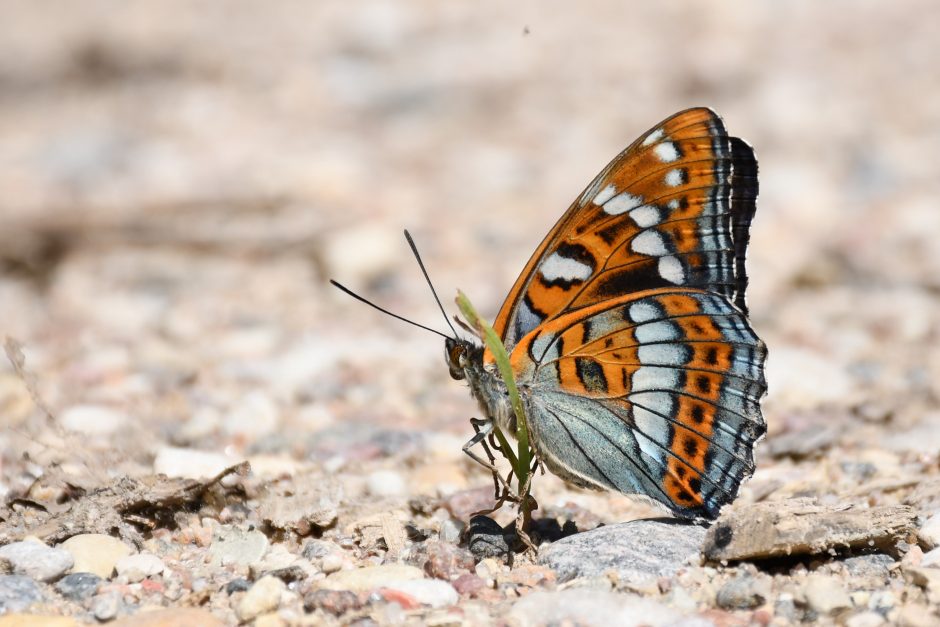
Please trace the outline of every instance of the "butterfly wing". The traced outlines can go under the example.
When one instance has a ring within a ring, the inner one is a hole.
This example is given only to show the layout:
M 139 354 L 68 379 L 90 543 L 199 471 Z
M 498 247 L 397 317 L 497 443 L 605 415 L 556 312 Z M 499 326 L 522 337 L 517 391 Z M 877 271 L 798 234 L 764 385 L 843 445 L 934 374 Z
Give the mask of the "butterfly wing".
M 751 148 L 742 140 L 728 136 L 719 116 L 707 108 L 685 110 L 658 124 L 621 153 L 590 184 L 543 240 L 510 292 L 493 325 L 509 349 L 540 324 L 560 314 L 640 290 L 676 286 L 700 288 L 724 295 L 746 313 L 744 292 L 747 281 L 744 264 L 750 222 L 754 212 L 757 193 L 757 165 Z
M 753 445 L 766 431 L 758 403 L 766 390 L 763 367 L 767 350 L 749 326 L 743 313 L 722 296 L 697 290 L 667 288 L 627 295 L 557 317 L 524 337 L 511 355 L 516 375 L 529 381 L 528 414 L 533 445 L 541 458 L 554 473 L 575 483 L 645 495 L 667 506 L 678 516 L 715 518 L 721 506 L 735 499 L 740 484 L 754 472 Z

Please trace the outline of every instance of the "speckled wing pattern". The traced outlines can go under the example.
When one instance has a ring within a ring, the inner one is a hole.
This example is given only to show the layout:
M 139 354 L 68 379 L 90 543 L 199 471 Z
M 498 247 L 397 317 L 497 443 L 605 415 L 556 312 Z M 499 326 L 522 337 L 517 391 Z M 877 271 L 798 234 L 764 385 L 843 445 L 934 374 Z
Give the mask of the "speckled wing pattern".
M 533 444 L 544 463 L 557 474 L 576 483 L 643 495 L 662 503 L 679 516 L 715 518 L 721 506 L 735 499 L 741 482 L 754 472 L 753 446 L 766 430 L 758 403 L 766 390 L 763 368 L 767 350 L 748 324 L 744 294 L 747 283 L 744 262 L 757 193 L 757 165 L 752 149 L 740 139 L 728 136 L 720 118 L 707 108 L 683 110 L 650 130 L 613 160 L 584 191 L 539 246 L 509 294 L 493 325 L 508 348 L 517 379 L 529 390 L 528 411 Z

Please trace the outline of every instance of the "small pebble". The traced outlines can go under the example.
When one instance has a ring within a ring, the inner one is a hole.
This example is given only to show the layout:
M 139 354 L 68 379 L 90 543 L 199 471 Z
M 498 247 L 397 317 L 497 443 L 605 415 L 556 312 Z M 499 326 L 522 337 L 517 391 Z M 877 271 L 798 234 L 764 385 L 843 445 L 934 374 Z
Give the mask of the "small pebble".
M 102 582 L 102 578 L 92 573 L 86 572 L 77 572 L 65 576 L 56 583 L 56 590 L 65 597 L 79 602 L 96 594 Z
M 334 615 L 339 616 L 349 611 L 358 609 L 364 605 L 357 594 L 351 591 L 345 590 L 315 590 L 304 596 L 304 607 L 305 611 L 310 612 L 319 609 Z
M 337 554 L 343 550 L 334 543 L 326 540 L 312 539 L 306 542 L 302 551 L 302 556 L 311 561 L 315 561 L 331 554 Z
M 414 579 L 387 583 L 384 588 L 400 592 L 410 596 L 422 604 L 437 608 L 446 607 L 454 604 L 458 601 L 459 595 L 453 586 L 447 582 L 435 579 Z
M 59 416 L 60 422 L 65 429 L 87 435 L 107 435 L 116 431 L 127 422 L 127 416 L 122 413 L 108 407 L 91 405 L 77 405 L 68 408 L 61 412 Z
M 594 625 L 598 626 L 617 625 L 695 625 L 716 624 L 711 621 L 690 621 L 686 623 L 681 621 L 683 613 L 653 599 L 610 591 L 573 588 L 553 591 L 534 591 L 515 602 L 508 615 L 508 623 L 528 626 L 543 625 Z
M 42 600 L 43 596 L 39 586 L 31 578 L 21 575 L 0 575 L 0 614 L 8 612 L 19 612 L 24 610 L 34 603 Z
M 927 519 L 923 525 L 918 531 L 918 535 L 932 548 L 940 547 L 940 513 L 937 513 Z
M 68 551 L 74 559 L 73 572 L 89 572 L 105 579 L 110 578 L 119 559 L 131 554 L 131 548 L 118 539 L 108 535 L 100 534 L 81 534 L 70 538 L 61 544 L 59 548 Z
M 877 590 L 872 593 L 868 603 L 868 609 L 879 613 L 885 616 L 897 606 L 897 599 L 893 593 L 889 590 Z
M 471 517 L 469 528 L 467 532 L 468 542 L 468 547 L 471 553 L 478 558 L 485 558 L 489 557 L 507 559 L 510 549 L 502 527 L 495 520 L 483 515 Z
M 827 615 L 851 607 L 851 599 L 843 586 L 835 577 L 815 573 L 808 576 L 803 589 L 807 602 L 811 608 L 821 615 Z
M 153 465 L 155 474 L 162 474 L 172 477 L 199 479 L 211 478 L 217 475 L 240 460 L 215 452 L 164 446 L 158 449 Z
M 342 569 L 344 561 L 341 555 L 335 554 L 330 554 L 324 557 L 323 557 L 320 563 L 320 570 L 326 574 L 331 574 Z
M 96 619 L 103 622 L 111 620 L 115 618 L 119 612 L 121 601 L 120 595 L 116 592 L 110 592 L 98 595 L 92 599 L 91 610 Z
M 936 627 L 940 620 L 932 608 L 925 604 L 915 603 L 910 603 L 901 607 L 895 620 L 900 627 Z
M 921 562 L 921 566 L 927 568 L 940 568 L 940 546 L 924 554 Z
M 466 524 L 461 521 L 452 518 L 448 518 L 441 523 L 439 537 L 441 541 L 453 544 L 457 544 L 460 540 L 462 534 L 466 528 Z
M 316 584 L 319 589 L 362 591 L 368 591 L 387 586 L 390 582 L 398 582 L 411 579 L 421 579 L 425 577 L 425 573 L 420 569 L 412 566 L 396 564 L 376 565 L 350 570 L 343 570 L 330 575 Z
M 474 554 L 455 545 L 440 541 L 429 540 L 424 544 L 427 558 L 423 566 L 426 573 L 433 578 L 450 581 L 465 573 L 471 572 L 475 566 Z
M 477 563 L 474 569 L 475 574 L 483 579 L 489 585 L 495 582 L 495 580 L 501 571 L 500 562 L 493 558 L 484 558 Z
M 258 391 L 252 391 L 246 395 L 236 404 L 225 418 L 223 428 L 229 435 L 253 440 L 273 431 L 277 428 L 280 418 L 280 412 L 275 402 L 265 393 Z
M 156 609 L 147 609 L 108 624 L 108 627 L 223 627 L 224 623 L 206 609 L 180 607 L 178 608 Z
M 746 573 L 734 577 L 721 586 L 717 594 L 716 601 L 718 606 L 727 609 L 751 609 L 759 606 L 766 602 L 771 593 L 770 582 L 762 579 L 758 579 Z
M 474 574 L 469 573 L 465 573 L 452 582 L 453 587 L 460 595 L 474 597 L 481 591 L 486 588 L 486 582 L 480 577 Z
M 240 565 L 247 566 L 260 560 L 268 550 L 269 541 L 265 534 L 256 530 L 245 531 L 228 525 L 223 525 L 216 529 L 209 551 L 213 565 Z
M 884 578 L 888 576 L 890 567 L 896 562 L 890 555 L 878 553 L 863 555 L 848 558 L 842 561 L 842 565 L 850 576 L 854 578 L 868 577 L 873 578 Z
M 243 592 L 249 590 L 251 586 L 251 582 L 244 578 L 237 578 L 228 582 L 225 587 L 226 593 L 230 595 L 236 592 Z
M 21 574 L 36 580 L 46 582 L 56 580 L 68 571 L 74 565 L 74 559 L 69 552 L 59 548 L 52 548 L 36 541 L 22 541 L 13 543 L 0 547 L 0 562 L 6 561 L 10 564 L 13 574 Z
M 454 519 L 461 520 L 467 520 L 476 512 L 485 510 L 493 505 L 494 499 L 494 491 L 492 487 L 478 488 L 460 491 L 450 494 L 443 503 L 446 508 Z
M 399 496 L 407 494 L 408 490 L 407 484 L 404 478 L 400 473 L 390 470 L 380 470 L 369 474 L 366 480 L 366 488 L 368 493 L 374 496 Z
M 135 583 L 152 576 L 158 575 L 163 572 L 165 567 L 163 561 L 155 555 L 148 553 L 141 553 L 123 557 L 116 562 L 115 567 L 118 574 L 127 578 L 128 582 Z
M 256 582 L 246 593 L 237 606 L 236 611 L 241 621 L 248 621 L 262 614 L 276 610 L 279 606 L 282 593 L 287 589 L 283 581 L 273 576 L 265 576 Z
M 886 623 L 885 618 L 880 613 L 869 611 L 864 611 L 853 615 L 846 619 L 845 624 L 846 627 L 880 627 Z

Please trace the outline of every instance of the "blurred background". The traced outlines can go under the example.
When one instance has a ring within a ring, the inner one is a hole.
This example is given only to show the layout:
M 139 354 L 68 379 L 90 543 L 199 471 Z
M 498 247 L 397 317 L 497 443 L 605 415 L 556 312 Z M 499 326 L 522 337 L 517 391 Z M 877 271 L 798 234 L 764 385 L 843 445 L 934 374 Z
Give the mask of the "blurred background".
M 4 0 L 0 46 L 0 331 L 21 343 L 39 394 L 54 416 L 42 418 L 9 362 L 0 365 L 1 492 L 18 494 L 49 464 L 67 464 L 86 454 L 111 474 L 159 471 L 186 475 L 248 455 L 258 473 L 282 476 L 305 470 L 341 476 L 348 497 L 442 495 L 490 485 L 486 472 L 465 462 L 459 448 L 472 432 L 466 419 L 479 413 L 465 389 L 448 377 L 440 339 L 373 312 L 327 285 L 333 277 L 404 316 L 445 327 L 400 232 L 410 228 L 448 309 L 459 286 L 490 319 L 542 235 L 610 158 L 656 122 L 687 106 L 710 105 L 724 117 L 728 130 L 754 145 L 761 167 L 761 195 L 749 253 L 753 325 L 771 348 L 766 413 L 771 435 L 759 449 L 760 470 L 743 498 L 758 499 L 796 494 L 837 495 L 866 481 L 935 473 L 940 440 L 940 191 L 939 4 L 926 0 L 892 3 L 869 1 L 578 2 L 427 1 L 191 2 Z M 607 521 L 649 513 L 625 498 L 583 492 L 546 477 L 536 489 L 544 504 L 577 503 Z

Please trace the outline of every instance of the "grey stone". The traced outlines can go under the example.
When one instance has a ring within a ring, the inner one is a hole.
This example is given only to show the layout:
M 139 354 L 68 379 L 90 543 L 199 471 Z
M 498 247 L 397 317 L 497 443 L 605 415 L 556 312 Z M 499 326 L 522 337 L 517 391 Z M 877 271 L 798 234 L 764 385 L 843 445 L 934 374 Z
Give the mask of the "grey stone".
M 110 592 L 105 594 L 101 594 L 93 598 L 91 605 L 91 611 L 95 618 L 102 622 L 109 621 L 116 617 L 121 608 L 121 598 L 119 594 L 115 592 Z
M 304 546 L 302 553 L 303 557 L 311 561 L 315 561 L 331 554 L 341 553 L 342 549 L 334 543 L 326 540 L 314 539 L 310 539 Z
M 602 576 L 609 571 L 615 571 L 622 580 L 637 582 L 654 578 L 671 576 L 698 555 L 706 530 L 700 526 L 679 522 L 656 520 L 639 520 L 602 527 L 567 537 L 541 549 L 538 562 L 557 571 L 559 583 L 577 578 Z
M 24 610 L 34 603 L 42 600 L 42 593 L 37 583 L 28 577 L 20 575 L 0 575 L 0 614 L 11 612 L 19 612 Z
M 0 548 L 0 562 L 5 561 L 9 563 L 14 574 L 24 575 L 36 580 L 46 582 L 56 580 L 72 568 L 74 561 L 72 555 L 67 551 L 47 546 L 39 542 L 31 541 L 13 542 Z
M 751 609 L 759 606 L 766 602 L 771 596 L 771 588 L 769 580 L 759 579 L 747 573 L 743 573 L 730 579 L 718 590 L 716 600 L 718 606 L 725 609 Z
M 239 592 L 243 592 L 249 590 L 251 586 L 251 582 L 244 578 L 235 578 L 227 583 L 225 587 L 226 593 L 230 595 Z
M 894 558 L 888 555 L 880 553 L 876 553 L 848 558 L 843 561 L 843 565 L 849 575 L 853 578 L 875 578 L 882 579 L 888 577 L 889 573 L 889 569 L 895 562 Z
M 222 526 L 217 529 L 209 549 L 210 554 L 213 565 L 250 565 L 260 560 L 267 551 L 269 543 L 267 538 L 262 532 L 255 530 L 244 531 L 234 527 Z
M 462 534 L 466 528 L 466 525 L 461 521 L 452 518 L 448 518 L 441 523 L 439 537 L 442 541 L 455 544 L 458 543 Z
M 497 522 L 490 518 L 482 515 L 471 518 L 469 528 L 467 532 L 468 542 L 468 547 L 471 553 L 480 559 L 491 557 L 501 559 L 506 559 L 511 551 L 503 529 Z
M 84 572 L 68 574 L 56 583 L 56 588 L 58 592 L 67 598 L 78 601 L 83 600 L 92 596 L 96 593 L 103 579 L 92 573 Z

